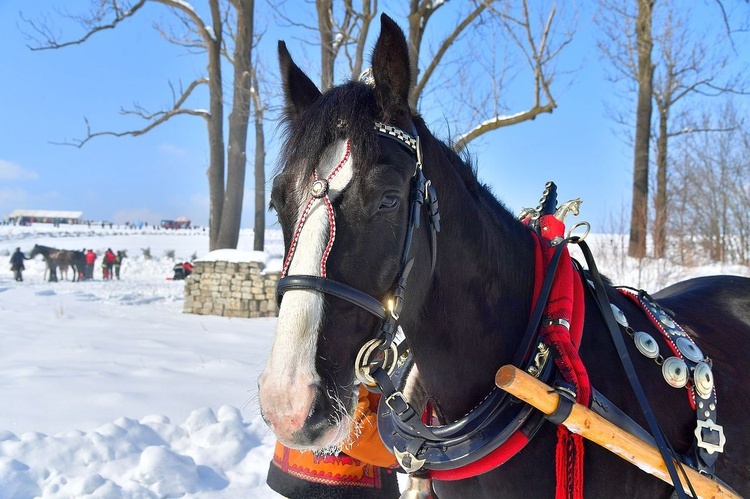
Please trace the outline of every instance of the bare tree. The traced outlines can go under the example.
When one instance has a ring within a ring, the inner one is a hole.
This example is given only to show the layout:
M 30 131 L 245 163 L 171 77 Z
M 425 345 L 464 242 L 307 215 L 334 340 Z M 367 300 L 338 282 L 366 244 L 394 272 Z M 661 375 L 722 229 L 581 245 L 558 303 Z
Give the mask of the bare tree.
M 679 160 L 674 163 L 673 181 L 677 188 L 672 190 L 677 215 L 668 221 L 675 233 L 679 235 L 681 252 L 680 257 L 686 263 L 701 263 L 695 249 L 703 249 L 709 260 L 716 262 L 750 264 L 750 224 L 747 219 L 750 207 L 750 143 L 748 131 L 741 126 L 739 112 L 731 101 L 725 105 L 717 119 L 713 117 L 716 112 L 705 113 L 699 124 L 702 131 L 685 135 L 679 141 Z
M 638 0 L 638 11 L 636 21 L 637 68 L 638 95 L 636 110 L 636 125 L 634 151 L 633 192 L 628 256 L 642 258 L 646 256 L 646 238 L 648 203 L 648 181 L 649 147 L 652 110 L 652 86 L 654 67 L 652 60 L 653 41 L 651 32 L 652 26 L 653 8 L 656 0 Z
M 446 80 L 452 85 L 456 84 L 456 66 L 478 66 L 483 55 L 471 50 L 472 42 L 482 42 L 478 27 L 501 30 L 504 34 L 503 44 L 513 49 L 527 69 L 531 89 L 531 101 L 527 109 L 505 113 L 511 108 L 499 90 L 506 82 L 501 80 L 512 72 L 506 67 L 482 76 L 491 83 L 485 88 L 480 89 L 468 82 L 462 89 L 450 88 L 451 100 L 459 99 L 470 112 L 464 119 L 452 119 L 458 114 L 446 112 L 451 128 L 460 132 L 454 135 L 454 150 L 461 151 L 472 141 L 492 130 L 534 119 L 540 114 L 553 112 L 557 105 L 551 89 L 556 74 L 553 64 L 560 52 L 571 40 L 572 32 L 559 33 L 554 29 L 560 22 L 554 5 L 541 14 L 533 12 L 525 0 L 519 3 L 508 0 L 476 0 L 455 2 L 430 0 L 410 0 L 407 11 L 409 47 L 412 66 L 413 90 L 410 100 L 412 107 L 417 108 L 421 99 L 430 92 L 440 94 Z M 282 0 L 274 3 L 278 15 L 287 25 L 317 32 L 321 48 L 321 86 L 324 91 L 332 84 L 338 61 L 345 59 L 345 75 L 356 79 L 362 71 L 363 53 L 371 22 L 378 9 L 378 0 L 362 0 L 355 6 L 353 0 L 315 0 L 317 24 L 298 21 L 301 15 L 287 15 Z M 434 13 L 445 8 L 454 20 L 451 26 L 442 33 L 437 23 L 429 23 Z M 433 35 L 434 45 L 430 46 L 426 43 L 428 33 Z M 396 10 L 400 2 L 385 2 Z
M 687 21 L 693 14 L 688 10 L 677 11 L 673 5 L 666 5 L 665 19 L 661 23 L 661 31 L 654 36 L 658 49 L 657 62 L 653 86 L 653 93 L 656 106 L 658 122 L 656 130 L 656 190 L 654 202 L 654 258 L 666 257 L 668 198 L 668 145 L 672 138 L 688 133 L 704 131 L 727 131 L 728 129 L 716 128 L 708 129 L 703 125 L 695 124 L 687 105 L 676 115 L 675 110 L 683 100 L 695 100 L 701 97 L 716 97 L 728 93 L 742 92 L 742 81 L 737 75 L 726 75 L 729 63 L 728 51 L 719 50 L 719 55 L 712 53 L 708 46 L 721 47 L 718 40 L 710 41 L 705 32 L 697 34 L 691 29 Z
M 447 67 L 446 58 L 450 52 L 463 52 L 464 56 L 457 59 L 458 72 L 470 72 L 473 65 L 484 69 L 481 78 L 462 77 L 460 88 L 454 94 L 470 113 L 465 119 L 451 124 L 458 132 L 455 136 L 453 149 L 460 153 L 470 142 L 494 130 L 534 119 L 541 114 L 552 112 L 558 106 L 551 90 L 552 83 L 558 74 L 554 65 L 558 56 L 572 38 L 572 29 L 564 29 L 559 33 L 555 28 L 561 23 L 554 3 L 545 11 L 541 6 L 538 13 L 532 11 L 527 0 L 516 2 L 496 0 L 476 0 L 461 4 L 461 9 L 457 11 L 453 27 L 437 36 L 436 47 L 427 54 L 423 44 L 430 20 L 437 10 L 445 7 L 448 2 L 436 2 L 432 0 L 411 0 L 409 17 L 409 42 L 414 88 L 411 97 L 411 105 L 416 108 L 430 86 L 436 86 L 436 74 L 441 66 Z M 502 32 L 501 44 L 507 51 L 517 54 L 529 75 L 528 83 L 532 89 L 530 103 L 526 109 L 513 111 L 504 94 L 509 74 L 523 71 L 509 68 L 511 58 L 507 57 L 497 69 L 495 44 L 491 44 L 492 50 L 481 51 L 491 59 L 482 65 L 483 54 L 466 52 L 466 46 L 473 46 L 471 34 L 486 42 L 486 32 Z M 480 89 L 476 80 L 491 82 Z M 456 67 L 451 65 L 450 76 L 456 73 Z
M 631 216 L 628 256 L 639 258 L 646 257 L 646 245 L 648 210 L 648 179 L 652 108 L 652 87 L 654 68 L 652 60 L 653 43 L 652 34 L 652 23 L 655 0 L 600 0 L 597 21 L 602 31 L 602 40 L 598 43 L 600 51 L 610 63 L 611 72 L 610 80 L 617 84 L 624 84 L 629 91 L 637 95 L 635 118 L 635 128 Z
M 315 12 L 317 23 L 300 20 L 299 5 L 296 1 L 293 5 L 294 13 L 287 12 L 285 0 L 277 0 L 268 2 L 283 26 L 295 28 L 314 36 L 302 36 L 302 42 L 316 45 L 320 51 L 320 64 L 321 88 L 323 92 L 333 86 L 336 75 L 337 60 L 346 60 L 344 77 L 358 78 L 362 71 L 367 38 L 371 24 L 378 11 L 378 0 L 360 0 L 355 4 L 355 0 L 342 0 L 338 2 L 331 0 L 315 0 Z M 311 42 L 314 38 L 318 41 Z
M 693 123 L 689 113 L 675 106 L 690 97 L 716 96 L 726 92 L 742 91 L 742 84 L 737 77 L 723 77 L 729 56 L 711 53 L 708 37 L 704 31 L 698 31 L 686 21 L 692 17 L 688 9 L 679 11 L 672 4 L 664 3 L 663 14 L 655 22 L 656 0 L 600 0 L 597 21 L 603 31 L 599 47 L 611 70 L 610 79 L 617 85 L 623 86 L 630 96 L 637 95 L 635 124 L 617 115 L 616 122 L 635 129 L 633 188 L 628 256 L 642 258 L 646 256 L 646 240 L 648 220 L 649 158 L 651 139 L 655 143 L 656 179 L 654 230 L 654 256 L 660 258 L 665 255 L 668 178 L 667 167 L 669 163 L 668 146 L 670 137 L 702 130 Z M 731 32 L 723 1 L 715 0 L 714 4 L 720 7 L 727 32 Z M 656 104 L 657 122 L 655 126 L 651 123 L 654 103 Z
M 187 0 L 140 0 L 132 2 L 123 2 L 119 0 L 102 0 L 84 15 L 69 16 L 81 25 L 85 32 L 81 37 L 61 42 L 48 25 L 27 21 L 34 35 L 32 50 L 58 49 L 83 43 L 102 31 L 115 28 L 125 20 L 137 15 L 144 7 L 156 4 L 168 7 L 184 30 L 179 36 L 164 28 L 157 28 L 167 41 L 194 51 L 203 51 L 207 57 L 206 76 L 198 77 L 185 88 L 173 89 L 173 103 L 170 108 L 152 112 L 137 106 L 131 110 L 123 110 L 123 114 L 134 114 L 148 122 L 142 128 L 118 132 L 110 131 L 92 131 L 87 121 L 87 136 L 72 143 L 80 148 L 90 140 L 102 136 L 137 136 L 145 134 L 176 116 L 185 115 L 199 116 L 205 120 L 207 126 L 209 149 L 209 165 L 207 173 L 209 185 L 210 209 L 209 220 L 210 250 L 225 248 L 236 248 L 238 241 L 244 192 L 246 161 L 246 149 L 251 93 L 252 53 L 254 21 L 254 0 L 209 0 L 210 20 L 205 20 Z M 228 120 L 228 145 L 225 159 L 224 128 L 224 104 L 227 99 L 224 91 L 221 58 L 231 53 L 234 72 L 232 87 L 232 105 Z M 209 95 L 209 111 L 192 107 L 188 103 L 199 86 L 207 86 Z M 225 35 L 228 30 L 233 33 L 234 50 L 228 49 Z M 256 226 L 256 232 L 265 228 Z

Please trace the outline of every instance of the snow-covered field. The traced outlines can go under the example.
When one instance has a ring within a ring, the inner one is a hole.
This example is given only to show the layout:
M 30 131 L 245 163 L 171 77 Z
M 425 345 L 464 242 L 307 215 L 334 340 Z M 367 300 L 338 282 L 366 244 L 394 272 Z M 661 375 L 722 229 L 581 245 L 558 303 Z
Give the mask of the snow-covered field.
M 258 416 L 256 379 L 261 370 L 271 343 L 275 319 L 238 319 L 182 314 L 183 282 L 167 280 L 175 263 L 206 254 L 209 236 L 203 231 L 134 230 L 123 228 L 55 227 L 40 224 L 30 227 L 0 226 L 0 462 L 0 498 L 152 498 L 161 497 L 252 498 L 277 497 L 264 483 L 274 440 Z M 101 268 L 96 268 L 94 281 L 46 283 L 42 258 L 26 262 L 25 282 L 16 284 L 8 268 L 9 254 L 18 246 L 28 254 L 35 243 L 66 249 L 127 250 L 120 281 L 101 281 Z M 620 236 L 592 236 L 590 244 L 597 255 L 599 268 L 617 283 L 638 285 L 650 291 L 691 276 L 721 273 L 750 275 L 747 267 L 708 266 L 686 269 L 662 262 L 640 263 L 620 258 L 618 251 L 623 245 Z M 279 232 L 268 232 L 266 260 L 281 259 L 283 250 Z M 252 232 L 242 233 L 239 249 L 251 250 Z M 144 257 L 147 248 L 153 258 Z M 174 259 L 165 256 L 174 251 Z

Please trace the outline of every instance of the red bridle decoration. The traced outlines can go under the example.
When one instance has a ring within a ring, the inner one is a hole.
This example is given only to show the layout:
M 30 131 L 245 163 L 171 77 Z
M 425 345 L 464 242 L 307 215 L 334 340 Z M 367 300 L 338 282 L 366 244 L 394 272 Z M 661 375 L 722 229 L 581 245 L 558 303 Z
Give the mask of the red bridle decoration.
M 335 218 L 333 208 L 328 193 L 331 180 L 338 174 L 351 155 L 351 147 L 350 140 L 347 138 L 344 157 L 325 179 L 321 180 L 318 176 L 316 171 L 313 171 L 313 180 L 310 198 L 297 224 L 282 270 L 281 277 L 285 277 L 290 267 L 293 256 L 295 252 L 302 229 L 316 200 L 322 199 L 327 211 L 330 229 L 329 234 L 328 241 L 322 256 L 320 264 L 321 277 L 326 277 L 326 263 L 335 239 L 336 229 Z

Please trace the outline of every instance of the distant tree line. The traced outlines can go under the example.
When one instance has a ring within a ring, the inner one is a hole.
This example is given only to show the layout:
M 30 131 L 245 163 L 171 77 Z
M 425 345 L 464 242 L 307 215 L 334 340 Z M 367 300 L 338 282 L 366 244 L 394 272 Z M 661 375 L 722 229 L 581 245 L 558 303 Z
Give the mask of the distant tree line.
M 495 130 L 534 119 L 557 108 L 556 96 L 566 73 L 558 67 L 560 56 L 572 40 L 576 29 L 574 9 L 564 1 L 526 0 L 379 0 L 318 0 L 306 3 L 272 0 L 258 4 L 253 0 L 99 0 L 86 13 L 62 14 L 78 23 L 83 33 L 62 41 L 48 21 L 25 20 L 32 50 L 57 49 L 85 42 L 150 8 L 167 8 L 174 16 L 155 27 L 166 41 L 206 58 L 206 73 L 185 86 L 171 86 L 173 106 L 154 111 L 138 107 L 122 111 L 144 119 L 144 127 L 122 131 L 96 131 L 87 126 L 86 136 L 71 143 L 80 147 L 98 136 L 139 136 L 181 114 L 201 117 L 207 126 L 209 155 L 210 249 L 237 247 L 248 163 L 253 166 L 255 250 L 263 250 L 266 206 L 266 124 L 277 119 L 279 91 L 271 83 L 275 71 L 275 44 L 263 40 L 266 25 L 273 22 L 291 42 L 308 45 L 316 52 L 305 71 L 320 76 L 320 90 L 328 89 L 338 80 L 358 77 L 366 67 L 366 52 L 373 20 L 383 10 L 395 14 L 408 36 L 414 88 L 410 103 L 416 108 L 438 101 L 444 112 L 439 122 L 457 152 L 464 151 L 468 144 Z M 747 261 L 747 250 L 737 250 L 747 238 L 745 226 L 725 213 L 709 222 L 701 196 L 726 196 L 719 205 L 730 211 L 747 199 L 748 171 L 730 164 L 747 137 L 740 98 L 748 92 L 747 72 L 733 65 L 747 40 L 750 3 L 746 0 L 707 0 L 701 4 L 713 20 L 695 14 L 696 3 L 659 0 L 598 0 L 599 49 L 609 67 L 615 103 L 611 114 L 633 145 L 633 192 L 630 222 L 629 256 L 648 257 L 646 243 L 651 225 L 652 257 L 663 258 L 673 239 L 686 243 L 686 235 L 725 246 L 709 250 L 713 259 Z M 718 110 L 732 94 L 738 96 L 738 108 L 717 118 Z M 707 174 L 710 158 L 728 168 L 721 175 Z M 196 88 L 208 88 L 208 107 L 197 95 Z M 707 175 L 696 188 L 699 171 Z M 727 184 L 731 169 L 733 184 Z M 528 95 L 524 103 L 517 95 Z
M 686 235 L 715 237 L 706 232 L 699 234 L 704 224 L 704 214 L 687 209 L 690 204 L 704 205 L 710 189 L 696 190 L 693 183 L 699 179 L 699 163 L 685 151 L 695 150 L 695 143 L 726 133 L 736 135 L 744 125 L 738 113 L 711 119 L 705 116 L 717 116 L 729 96 L 746 95 L 750 88 L 747 72 L 748 59 L 742 60 L 744 53 L 740 47 L 747 44 L 750 6 L 747 1 L 719 0 L 697 3 L 656 0 L 599 0 L 597 22 L 601 29 L 599 47 L 605 61 L 609 63 L 609 74 L 615 90 L 624 101 L 636 104 L 617 108 L 611 115 L 625 130 L 634 150 L 632 196 L 628 255 L 637 258 L 647 257 L 647 240 L 649 221 L 651 226 L 652 254 L 653 258 L 665 258 L 671 241 L 682 241 Z M 727 155 L 730 151 L 712 147 L 704 152 L 716 155 Z M 724 261 L 725 256 L 712 250 L 710 258 Z M 727 157 L 713 156 L 714 160 L 721 163 L 728 161 Z M 738 185 L 747 185 L 750 179 L 745 168 L 745 180 Z M 712 109 L 703 116 L 700 109 Z M 711 182 L 711 188 L 720 188 L 719 184 Z M 672 148 L 676 140 L 679 150 Z

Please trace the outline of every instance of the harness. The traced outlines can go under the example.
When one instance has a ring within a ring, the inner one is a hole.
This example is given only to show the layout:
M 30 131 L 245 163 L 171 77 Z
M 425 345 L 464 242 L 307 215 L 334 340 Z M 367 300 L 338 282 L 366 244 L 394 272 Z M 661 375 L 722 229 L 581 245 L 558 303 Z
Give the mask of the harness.
M 395 454 L 402 468 L 410 474 L 425 475 L 441 480 L 456 480 L 479 474 L 501 465 L 526 445 L 545 421 L 545 415 L 496 387 L 474 408 L 462 418 L 446 425 L 432 426 L 423 421 L 424 415 L 409 404 L 403 392 L 414 363 L 399 325 L 408 278 L 415 261 L 410 255 L 414 230 L 419 229 L 424 208 L 430 232 L 431 272 L 435 267 L 440 219 L 436 191 L 423 172 L 421 145 L 415 129 L 413 136 L 394 126 L 376 122 L 373 127 L 378 136 L 394 141 L 412 154 L 415 160 L 415 170 L 411 180 L 409 218 L 402 251 L 400 271 L 384 303 L 363 291 L 326 277 L 325 264 L 335 236 L 335 217 L 328 195 L 328 183 L 348 158 L 349 146 L 341 162 L 326 179 L 320 179 L 314 172 L 309 201 L 298 223 L 277 288 L 278 305 L 288 290 L 310 290 L 331 295 L 356 305 L 379 319 L 381 324 L 376 335 L 361 348 L 356 360 L 356 376 L 369 390 L 382 393 L 378 414 L 378 425 L 382 440 Z M 547 317 L 541 327 L 557 270 L 568 242 L 580 243 L 595 281 L 591 288 L 622 359 L 624 343 L 589 251 L 582 238 L 568 236 L 555 241 L 548 255 L 543 281 L 535 287 L 535 301 L 530 319 L 513 363 L 546 383 L 557 371 L 542 333 L 543 329 L 557 326 L 570 329 L 570 325 Z M 683 346 L 686 336 L 679 333 L 671 340 L 677 352 L 692 361 L 694 401 L 698 407 L 695 460 L 690 462 L 700 470 L 712 471 L 714 462 L 724 443 L 721 427 L 715 424 L 715 391 L 709 365 L 691 347 Z M 323 200 L 328 211 L 330 227 L 329 239 L 321 261 L 321 275 L 286 275 L 296 247 L 297 237 L 315 200 Z M 583 403 L 645 440 L 650 440 L 649 434 L 592 388 Z M 671 455 L 655 422 L 637 381 L 626 364 L 626 370 L 672 476 L 674 483 L 681 483 L 671 461 Z M 549 215 L 557 203 L 544 198 L 536 212 Z M 621 323 L 641 347 L 650 346 L 649 340 Z M 577 395 L 575 390 L 562 386 L 558 390 L 573 400 Z M 552 422 L 565 420 L 565 414 L 547 416 Z M 684 498 L 685 494 L 678 484 L 678 495 Z M 654 311 L 656 306 L 651 300 L 646 300 Z M 639 300 L 648 295 L 638 294 Z

